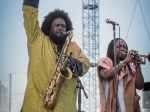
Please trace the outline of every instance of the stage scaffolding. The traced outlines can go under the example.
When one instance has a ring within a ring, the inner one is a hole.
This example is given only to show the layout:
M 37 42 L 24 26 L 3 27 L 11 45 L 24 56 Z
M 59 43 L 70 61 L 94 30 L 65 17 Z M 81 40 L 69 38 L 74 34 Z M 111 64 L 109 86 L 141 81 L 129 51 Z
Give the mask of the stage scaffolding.
M 89 58 L 90 62 L 90 67 L 88 73 L 84 75 L 83 80 L 83 85 L 88 96 L 88 99 L 85 98 L 83 94 L 82 99 L 83 99 L 82 104 L 82 110 L 86 112 L 98 112 L 99 110 L 99 92 L 98 83 L 98 79 L 96 71 L 96 64 L 99 58 L 99 0 L 85 0 L 81 1 L 83 2 L 83 22 L 83 51 L 85 55 Z

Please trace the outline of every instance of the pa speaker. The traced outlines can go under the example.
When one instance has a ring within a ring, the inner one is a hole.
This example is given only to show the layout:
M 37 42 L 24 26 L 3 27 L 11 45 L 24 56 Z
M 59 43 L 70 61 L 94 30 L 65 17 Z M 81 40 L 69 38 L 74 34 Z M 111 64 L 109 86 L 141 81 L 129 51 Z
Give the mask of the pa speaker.
M 145 82 L 144 84 L 144 88 L 142 92 L 142 107 L 146 109 L 150 109 L 150 82 Z

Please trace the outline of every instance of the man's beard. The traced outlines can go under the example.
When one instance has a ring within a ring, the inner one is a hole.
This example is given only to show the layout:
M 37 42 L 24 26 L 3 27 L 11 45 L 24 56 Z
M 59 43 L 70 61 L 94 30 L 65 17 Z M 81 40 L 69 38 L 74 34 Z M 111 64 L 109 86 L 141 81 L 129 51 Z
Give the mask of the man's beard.
M 57 45 L 63 45 L 66 40 L 67 36 L 68 35 L 63 35 L 62 37 L 58 37 L 58 36 L 52 33 L 49 34 L 51 40 Z

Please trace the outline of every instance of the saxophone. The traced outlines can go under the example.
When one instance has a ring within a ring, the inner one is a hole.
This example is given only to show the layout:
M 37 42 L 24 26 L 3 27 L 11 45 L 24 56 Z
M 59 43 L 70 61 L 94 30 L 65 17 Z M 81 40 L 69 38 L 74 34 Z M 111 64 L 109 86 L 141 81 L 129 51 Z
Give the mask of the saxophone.
M 60 68 L 61 68 L 63 63 L 65 59 L 65 57 L 67 54 L 68 47 L 73 36 L 73 35 L 72 31 L 67 31 L 69 32 L 65 32 L 64 34 L 68 34 L 68 38 L 64 45 L 60 55 L 58 59 L 57 64 L 56 64 L 54 72 L 51 79 L 50 80 L 48 84 L 48 88 L 46 89 L 45 94 L 43 100 L 44 98 L 44 106 L 48 107 L 46 108 L 51 108 L 56 104 L 59 93 L 60 90 L 63 84 L 66 79 L 71 79 L 72 77 L 72 75 L 67 75 L 67 76 L 62 74 Z

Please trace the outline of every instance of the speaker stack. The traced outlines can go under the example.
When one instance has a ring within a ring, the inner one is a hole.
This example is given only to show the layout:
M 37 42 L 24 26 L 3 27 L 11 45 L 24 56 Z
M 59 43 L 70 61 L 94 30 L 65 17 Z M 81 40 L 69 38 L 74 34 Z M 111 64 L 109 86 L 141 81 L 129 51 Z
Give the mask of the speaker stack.
M 150 82 L 145 82 L 144 84 L 144 88 L 142 92 L 142 107 L 145 109 L 150 109 Z

